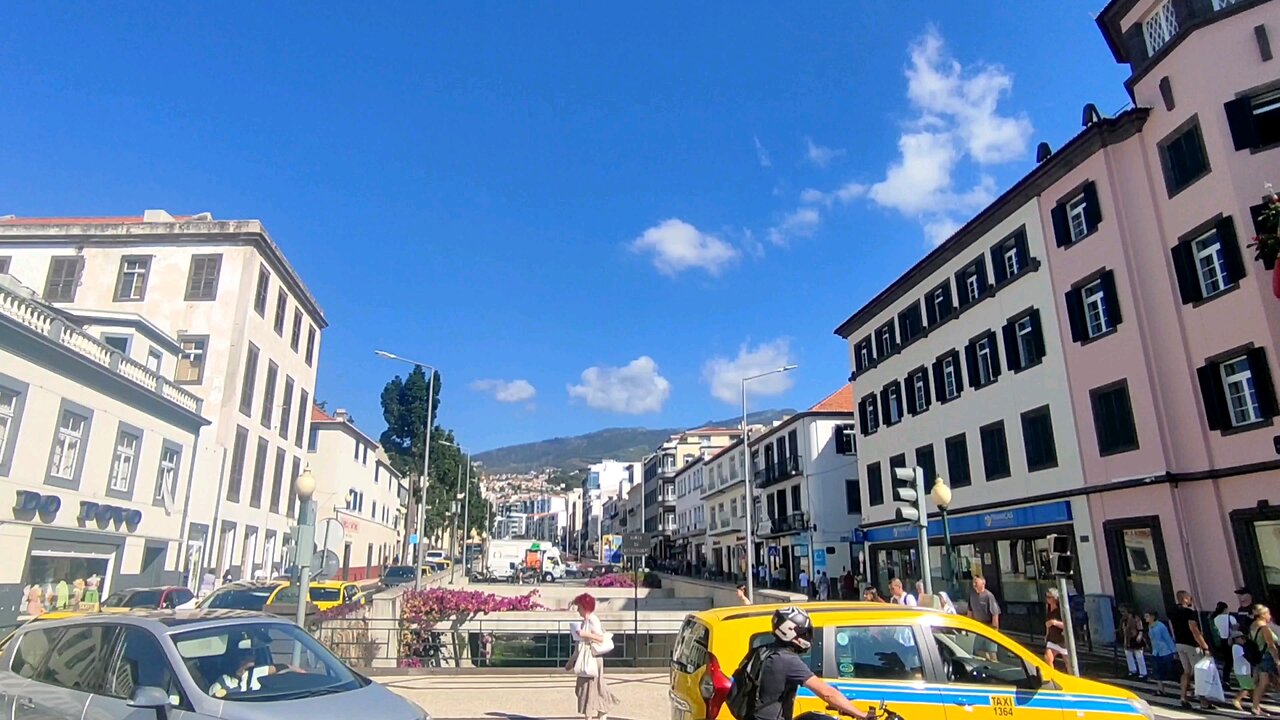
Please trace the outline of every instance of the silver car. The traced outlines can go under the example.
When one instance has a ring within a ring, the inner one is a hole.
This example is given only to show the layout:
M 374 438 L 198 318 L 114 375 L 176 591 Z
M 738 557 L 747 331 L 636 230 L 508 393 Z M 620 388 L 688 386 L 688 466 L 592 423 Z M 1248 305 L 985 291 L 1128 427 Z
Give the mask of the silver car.
M 372 716 L 384 720 L 431 720 L 423 709 L 349 669 L 301 628 L 284 619 L 246 611 L 197 610 L 99 614 L 28 623 L 4 640 L 0 652 L 0 712 L 3 720 L 196 720 L 203 717 L 242 720 L 295 717 L 311 720 L 347 720 L 352 717 Z

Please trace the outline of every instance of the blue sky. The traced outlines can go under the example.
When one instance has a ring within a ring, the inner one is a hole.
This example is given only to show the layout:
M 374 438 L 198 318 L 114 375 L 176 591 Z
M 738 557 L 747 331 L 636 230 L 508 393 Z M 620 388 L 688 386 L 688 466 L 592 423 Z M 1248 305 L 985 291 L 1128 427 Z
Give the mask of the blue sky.
M 1109 114 L 1125 105 L 1122 68 L 1114 63 L 1091 17 L 1103 2 L 766 4 L 416 3 L 313 4 L 306 14 L 253 3 L 111 4 L 9 2 L 0 43 L 0 215 L 136 214 L 147 207 L 264 220 L 328 315 L 317 397 L 349 410 L 375 436 L 383 428 L 377 393 L 398 367 L 373 355 L 377 347 L 437 365 L 444 379 L 441 421 L 474 450 L 615 426 L 682 426 L 735 414 L 737 376 L 788 360 L 801 366 L 782 381 L 762 384 L 752 405 L 806 407 L 838 387 L 849 374 L 848 350 L 831 330 L 953 228 L 1028 170 L 1040 139 L 1058 147 L 1077 131 L 1085 101 Z

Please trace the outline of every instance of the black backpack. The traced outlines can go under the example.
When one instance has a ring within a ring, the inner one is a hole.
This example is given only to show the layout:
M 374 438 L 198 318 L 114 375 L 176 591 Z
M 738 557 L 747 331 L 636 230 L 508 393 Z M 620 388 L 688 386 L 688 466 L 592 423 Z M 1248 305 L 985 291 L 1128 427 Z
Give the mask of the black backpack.
M 759 704 L 759 695 L 763 671 L 767 660 L 779 651 L 770 645 L 751 650 L 732 675 L 732 683 L 726 702 L 727 707 L 737 720 L 754 720 L 756 710 Z
M 1258 642 L 1260 630 L 1256 630 L 1246 641 L 1243 647 L 1243 654 L 1245 659 L 1250 665 L 1255 667 L 1262 663 L 1263 657 L 1263 651 Z

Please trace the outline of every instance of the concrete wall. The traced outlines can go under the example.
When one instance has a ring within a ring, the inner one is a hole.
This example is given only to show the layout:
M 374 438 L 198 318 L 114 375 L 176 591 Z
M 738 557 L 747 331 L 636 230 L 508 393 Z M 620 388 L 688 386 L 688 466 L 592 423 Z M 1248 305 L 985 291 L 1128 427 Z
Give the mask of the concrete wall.
M 664 589 L 670 589 L 676 598 L 710 598 L 711 607 L 727 607 L 741 604 L 736 595 L 735 587 L 697 579 L 661 574 Z M 809 600 L 804 595 L 778 590 L 756 588 L 755 593 L 756 604 L 799 603 Z

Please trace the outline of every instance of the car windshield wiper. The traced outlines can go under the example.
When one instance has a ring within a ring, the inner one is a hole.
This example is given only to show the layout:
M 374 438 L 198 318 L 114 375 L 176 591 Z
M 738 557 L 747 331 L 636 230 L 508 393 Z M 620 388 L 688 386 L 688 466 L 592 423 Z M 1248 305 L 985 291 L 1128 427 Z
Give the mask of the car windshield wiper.
M 340 683 L 335 685 L 324 686 L 307 690 L 302 690 L 294 693 L 290 693 L 282 697 L 276 696 L 275 700 L 291 700 L 302 699 L 321 696 L 345 691 L 342 686 L 344 684 Z

